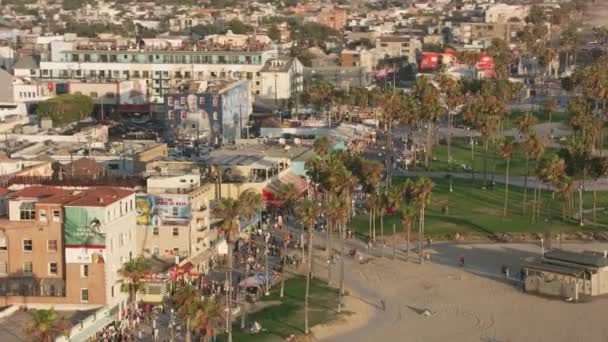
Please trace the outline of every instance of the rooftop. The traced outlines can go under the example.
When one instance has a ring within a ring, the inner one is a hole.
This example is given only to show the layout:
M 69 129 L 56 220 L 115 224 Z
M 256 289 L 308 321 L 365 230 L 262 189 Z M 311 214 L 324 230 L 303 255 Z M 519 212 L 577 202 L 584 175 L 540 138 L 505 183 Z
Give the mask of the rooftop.
M 70 206 L 97 207 L 104 207 L 127 197 L 134 192 L 113 187 L 100 187 L 89 189 L 81 193 L 77 199 L 65 205 Z
M 9 195 L 9 199 L 39 199 L 53 196 L 58 195 L 64 195 L 68 193 L 66 191 L 59 188 L 48 186 L 31 186 L 15 192 Z
M 599 267 L 604 267 L 608 266 L 608 258 L 606 258 L 602 255 L 598 253 L 586 252 L 581 253 L 577 252 L 568 251 L 559 249 L 554 249 L 544 254 L 544 258 L 547 259 L 557 260 L 559 261 L 586 266 Z

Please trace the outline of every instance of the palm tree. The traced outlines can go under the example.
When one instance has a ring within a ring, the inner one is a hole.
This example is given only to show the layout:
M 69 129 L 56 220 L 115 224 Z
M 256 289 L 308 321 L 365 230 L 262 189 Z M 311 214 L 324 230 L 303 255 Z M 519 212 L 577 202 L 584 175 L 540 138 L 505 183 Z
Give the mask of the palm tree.
M 417 79 L 414 93 L 415 103 L 415 109 L 418 116 L 426 123 L 426 143 L 425 166 L 428 170 L 429 167 L 429 162 L 432 155 L 432 135 L 435 125 L 445 111 L 440 102 L 439 92 L 426 77 L 421 77 Z
M 308 307 L 310 283 L 312 268 L 312 258 L 313 242 L 314 226 L 317 220 L 318 208 L 315 202 L 310 200 L 304 200 L 300 205 L 299 213 L 303 226 L 307 227 L 308 235 L 308 255 L 307 262 L 308 268 L 307 272 L 305 296 L 305 305 L 304 316 L 305 334 L 309 334 L 309 318 L 308 314 L 309 309 Z
M 327 137 L 320 137 L 315 140 L 313 144 L 313 150 L 314 150 L 316 154 L 320 156 L 322 160 L 325 160 L 329 154 L 331 150 L 331 143 Z
M 420 246 L 419 250 L 420 264 L 424 264 L 423 253 L 423 244 L 424 230 L 425 212 L 426 206 L 430 203 L 433 186 L 433 182 L 427 178 L 421 178 L 416 181 L 415 187 L 415 202 L 418 209 L 419 219 L 419 242 Z
M 402 209 L 401 216 L 401 221 L 406 232 L 406 259 L 409 260 L 410 252 L 410 238 L 411 230 L 416 214 L 416 210 L 412 205 L 407 205 Z
M 279 190 L 279 196 L 283 201 L 283 207 L 287 214 L 292 214 L 292 210 L 299 195 L 298 191 L 293 183 L 281 183 Z
M 335 197 L 330 200 L 328 210 L 332 213 L 333 219 L 338 228 L 339 232 L 340 242 L 340 269 L 339 292 L 339 297 L 338 308 L 337 312 L 341 312 L 342 304 L 343 306 L 344 284 L 344 237 L 345 225 L 349 216 L 348 206 L 343 198 L 339 198 Z
M 195 288 L 189 285 L 186 285 L 179 288 L 175 293 L 173 297 L 173 300 L 176 306 L 178 314 L 186 321 L 186 335 L 185 337 L 187 342 L 191 341 L 191 319 L 194 315 L 196 304 L 201 298 L 199 291 Z
M 536 169 L 538 169 L 540 160 L 545 148 L 545 143 L 543 138 L 534 133 L 535 134 L 531 134 L 526 142 L 526 148 L 527 154 L 533 157 L 536 162 Z M 540 207 L 540 199 L 538 195 L 540 191 L 539 182 L 537 182 L 534 193 L 533 208 L 532 218 L 533 222 L 535 222 L 537 211 Z
M 573 207 L 572 202 L 572 194 L 575 189 L 575 184 L 571 177 L 565 177 L 562 178 L 557 186 L 556 190 L 562 199 L 563 200 L 562 207 L 562 220 L 566 221 L 567 213 L 568 211 L 568 215 L 571 215 Z
M 403 196 L 403 191 L 402 187 L 395 187 L 387 191 L 385 196 L 386 206 L 387 210 L 392 209 L 393 211 L 397 210 L 400 203 L 400 201 Z M 396 237 L 395 224 L 393 224 L 393 238 L 392 251 L 392 255 L 393 261 L 396 257 Z
M 448 122 L 447 153 L 448 162 L 450 170 L 450 192 L 453 192 L 452 167 L 452 157 L 451 148 L 453 115 L 456 109 L 464 103 L 464 96 L 461 84 L 453 78 L 442 72 L 437 79 L 443 96 L 443 102 L 447 110 Z
M 377 207 L 376 208 L 380 217 L 380 224 L 381 246 L 381 256 L 384 257 L 384 248 L 385 244 L 384 235 L 384 217 L 388 209 L 387 197 L 388 189 L 384 188 L 381 191 L 378 197 Z
M 534 125 L 538 122 L 536 118 L 531 112 L 527 112 L 517 120 L 518 128 L 522 138 L 528 139 L 533 130 Z M 525 214 L 526 209 L 527 189 L 527 185 L 529 173 L 529 169 L 530 151 L 527 142 L 525 146 L 526 166 L 526 173 L 524 177 L 524 183 L 523 206 L 523 213 Z
M 49 342 L 54 341 L 57 336 L 68 336 L 71 326 L 70 321 L 64 317 L 60 317 L 56 310 L 52 306 L 49 310 L 41 309 L 37 310 L 35 309 L 28 311 L 31 318 L 31 321 L 25 331 L 25 333 L 35 341 Z
M 505 186 L 505 195 L 503 213 L 503 218 L 506 218 L 508 209 L 508 200 L 509 180 L 509 176 L 510 162 L 514 147 L 514 144 L 511 142 L 507 142 L 504 138 L 498 145 L 498 150 L 501 156 L 507 163 L 506 167 Z
M 552 199 L 554 198 L 555 192 L 555 188 L 560 185 L 561 181 L 565 176 L 566 165 L 563 159 L 559 159 L 557 156 L 553 156 L 553 158 L 545 160 L 541 165 L 537 171 L 539 176 L 539 179 L 549 185 L 553 188 L 553 192 Z M 550 224 L 547 230 L 547 247 L 550 248 L 552 239 L 551 238 L 552 235 L 550 229 Z M 541 196 L 541 191 L 539 188 L 539 193 L 538 197 L 540 202 Z M 540 216 L 540 212 L 538 212 L 537 216 Z
M 148 262 L 142 257 L 139 257 L 132 259 L 125 263 L 118 272 L 122 277 L 126 278 L 128 282 L 129 298 L 130 303 L 135 305 L 136 299 L 136 295 L 140 288 L 141 281 L 150 271 L 150 266 Z
M 545 98 L 542 104 L 542 107 L 543 111 L 549 115 L 549 123 L 552 123 L 552 114 L 557 110 L 558 106 L 558 105 L 557 101 L 555 97 L 549 97 Z
M 230 303 L 232 286 L 232 256 L 234 245 L 238 238 L 240 233 L 240 228 L 239 217 L 242 212 L 242 206 L 240 202 L 231 198 L 222 198 L 220 201 L 218 206 L 213 210 L 213 214 L 222 221 L 220 227 L 220 231 L 223 235 L 228 245 L 227 263 L 228 267 L 228 290 L 226 304 L 228 309 L 226 317 L 226 328 L 228 336 L 228 341 L 232 342 L 231 315 L 231 307 Z

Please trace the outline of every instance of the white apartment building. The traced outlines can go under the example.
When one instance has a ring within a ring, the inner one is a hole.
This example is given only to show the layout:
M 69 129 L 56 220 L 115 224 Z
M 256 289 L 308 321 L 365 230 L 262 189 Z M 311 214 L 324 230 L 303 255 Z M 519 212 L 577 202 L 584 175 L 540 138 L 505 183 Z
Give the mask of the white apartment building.
M 512 5 L 500 3 L 492 5 L 486 10 L 485 15 L 485 23 L 504 23 L 508 22 L 512 18 L 516 18 L 523 22 L 529 13 L 530 7 L 527 5 Z
M 297 58 L 285 57 L 283 58 L 271 59 L 266 64 L 260 73 L 261 78 L 260 97 L 271 99 L 284 100 L 292 98 L 295 94 L 303 90 L 303 65 Z
M 268 60 L 277 56 L 277 49 L 262 49 L 224 50 L 215 46 L 178 48 L 174 47 L 156 48 L 152 47 L 138 48 L 132 45 L 124 46 L 101 45 L 89 40 L 80 43 L 76 41 L 50 41 L 49 52 L 41 55 L 39 65 L 28 63 L 21 68 L 15 65 L 15 73 L 41 79 L 58 81 L 79 80 L 119 81 L 130 80 L 144 80 L 148 96 L 154 103 L 162 103 L 162 97 L 176 84 L 186 79 L 194 80 L 213 79 L 246 79 L 251 81 L 253 95 L 261 93 L 261 72 Z

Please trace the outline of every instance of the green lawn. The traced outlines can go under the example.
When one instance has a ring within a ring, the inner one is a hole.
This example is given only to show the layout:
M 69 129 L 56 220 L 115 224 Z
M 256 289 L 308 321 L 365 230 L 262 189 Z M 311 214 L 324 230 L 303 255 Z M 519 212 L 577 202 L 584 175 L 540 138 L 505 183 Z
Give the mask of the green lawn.
M 279 298 L 279 286 L 275 286 L 269 297 L 264 297 L 263 301 L 283 301 L 280 305 L 272 306 L 247 316 L 248 327 L 255 320 L 262 326 L 265 332 L 253 335 L 241 332 L 240 325 L 240 317 L 233 326 L 233 340 L 253 342 L 260 341 L 282 341 L 291 334 L 300 335 L 304 334 L 304 298 L 306 281 L 304 277 L 299 276 L 285 281 L 285 295 L 283 299 Z M 316 279 L 311 281 L 309 304 L 309 327 L 335 319 L 337 315 L 336 311 L 338 300 L 338 291 L 325 283 Z M 218 341 L 225 341 L 221 337 Z
M 481 182 L 462 179 L 454 179 L 454 192 L 449 193 L 449 181 L 445 179 L 434 179 L 435 186 L 432 196 L 432 203 L 426 211 L 426 234 L 441 238 L 451 238 L 457 233 L 471 233 L 488 236 L 496 233 L 543 232 L 547 229 L 545 218 L 552 216 L 552 231 L 577 231 L 582 229 L 573 221 L 562 221 L 561 216 L 562 200 L 557 196 L 553 202 L 549 191 L 543 191 L 543 203 L 540 222 L 532 223 L 531 216 L 531 200 L 534 192 L 529 188 L 527 198 L 528 208 L 527 213 L 523 215 L 523 188 L 509 186 L 509 210 L 507 219 L 502 219 L 502 212 L 504 197 L 504 185 L 498 183 L 493 191 L 481 189 Z M 608 198 L 608 192 L 597 192 L 598 209 L 597 224 L 591 223 L 592 213 L 585 214 L 586 221 L 585 231 L 608 230 L 608 217 L 604 211 Z M 368 215 L 355 217 L 352 223 L 356 232 L 363 236 L 367 236 L 369 232 Z M 398 232 L 403 232 L 399 215 L 385 217 L 385 234 L 392 232 L 392 225 L 396 224 Z M 590 209 L 592 205 L 592 193 L 584 193 L 584 200 L 585 209 Z M 449 206 L 449 214 L 445 214 L 441 211 L 444 206 Z M 576 196 L 575 206 L 578 206 L 578 196 Z M 380 223 L 377 227 L 379 236 Z M 417 232 L 417 224 L 413 230 Z
M 504 123 L 504 129 L 506 130 L 514 128 L 517 128 L 517 119 L 527 111 L 517 110 L 513 110 L 508 113 L 506 119 Z M 566 123 L 570 115 L 566 112 L 554 112 L 551 116 L 552 122 L 561 122 Z M 543 111 L 537 110 L 532 111 L 538 120 L 538 123 L 549 123 L 549 114 Z
M 478 138 L 474 147 L 474 161 L 472 164 L 471 151 L 471 146 L 469 138 L 454 138 L 452 144 L 453 172 L 465 172 L 464 165 L 468 168 L 473 164 L 473 170 L 477 172 L 482 173 L 484 169 L 484 157 L 486 157 L 487 171 L 490 176 L 495 165 L 496 174 L 504 174 L 506 171 L 506 161 L 502 159 L 493 146 L 489 146 L 487 154 L 485 152 L 481 141 Z M 433 160 L 431 164 L 431 171 L 449 171 L 450 167 L 448 161 L 448 149 L 447 144 L 443 143 L 433 147 Z M 526 171 L 526 166 L 525 155 L 521 147 L 515 148 L 510 164 L 510 175 L 525 175 Z M 557 153 L 557 149 L 547 148 L 545 151 L 545 156 L 553 153 Z M 530 174 L 534 173 L 535 162 L 530 160 Z M 416 169 L 422 169 L 422 164 L 419 165 Z

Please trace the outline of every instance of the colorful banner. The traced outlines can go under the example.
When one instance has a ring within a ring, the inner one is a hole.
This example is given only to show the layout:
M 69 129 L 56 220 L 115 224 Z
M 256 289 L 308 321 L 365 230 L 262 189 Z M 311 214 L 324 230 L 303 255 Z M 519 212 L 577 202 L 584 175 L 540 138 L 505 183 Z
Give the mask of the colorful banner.
M 106 236 L 102 229 L 102 223 L 103 213 L 102 209 L 94 208 L 70 207 L 65 207 L 64 242 L 65 246 L 96 248 L 105 248 L 106 244 Z
M 147 226 L 176 225 L 189 225 L 191 218 L 191 207 L 187 195 L 140 195 L 136 197 L 137 219 L 137 224 Z

